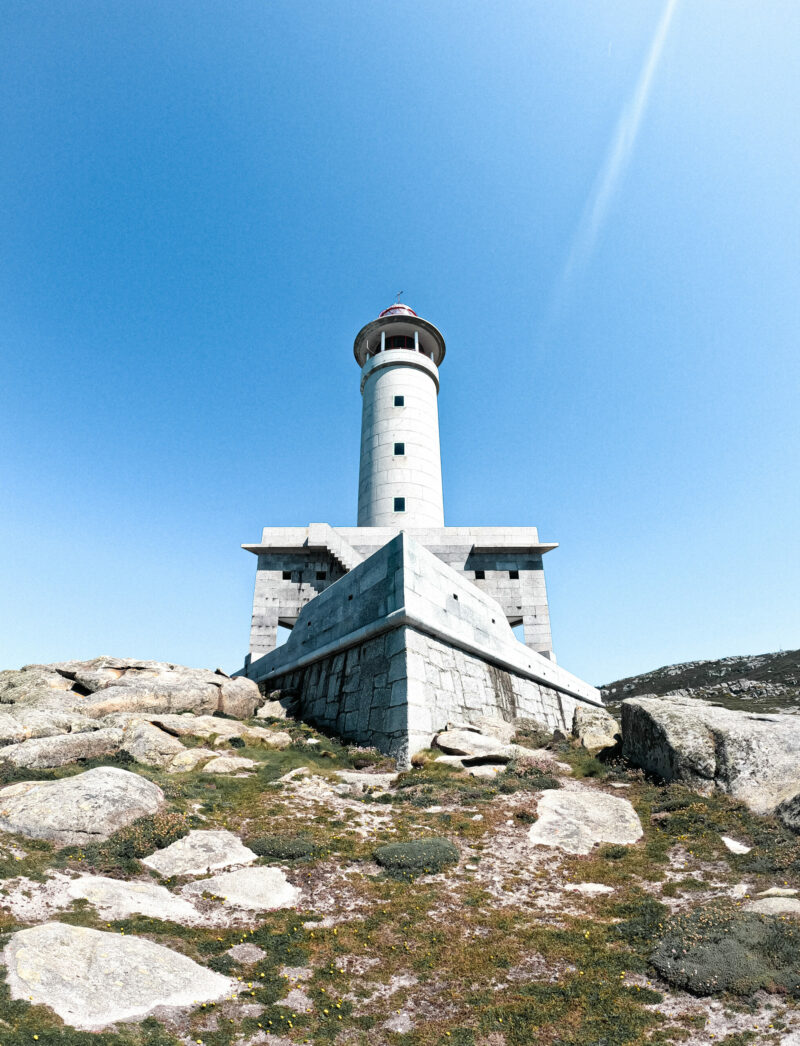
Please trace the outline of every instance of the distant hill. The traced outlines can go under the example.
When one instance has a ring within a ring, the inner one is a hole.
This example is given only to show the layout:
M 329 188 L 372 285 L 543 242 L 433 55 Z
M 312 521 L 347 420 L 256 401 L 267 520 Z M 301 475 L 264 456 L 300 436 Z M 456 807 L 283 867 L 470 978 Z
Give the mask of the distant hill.
M 662 667 L 650 672 L 612 682 L 601 687 L 604 700 L 611 711 L 616 711 L 624 698 L 648 694 L 690 697 L 711 701 L 731 709 L 761 712 L 800 712 L 800 649 L 755 655 L 726 657 L 718 660 L 696 661 Z

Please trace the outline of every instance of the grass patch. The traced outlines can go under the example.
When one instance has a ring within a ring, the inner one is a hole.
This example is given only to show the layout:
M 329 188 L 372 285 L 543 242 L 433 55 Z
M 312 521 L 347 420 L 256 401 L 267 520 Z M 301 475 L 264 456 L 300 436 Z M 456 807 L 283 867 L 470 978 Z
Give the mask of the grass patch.
M 378 848 L 374 854 L 376 861 L 394 878 L 413 878 L 425 874 L 435 874 L 458 862 L 459 856 L 458 848 L 449 840 L 441 838 L 431 838 L 390 844 Z
M 267 858 L 278 861 L 299 861 L 312 859 L 321 853 L 322 847 L 309 836 L 305 835 L 290 836 L 286 835 L 274 835 L 272 836 L 261 836 L 246 840 L 246 845 L 260 857 Z

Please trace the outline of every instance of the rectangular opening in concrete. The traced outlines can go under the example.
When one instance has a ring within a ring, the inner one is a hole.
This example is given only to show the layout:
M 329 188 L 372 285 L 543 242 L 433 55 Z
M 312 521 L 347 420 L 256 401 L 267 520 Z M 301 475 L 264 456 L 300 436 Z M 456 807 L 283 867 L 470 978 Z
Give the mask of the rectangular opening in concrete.
M 475 570 L 475 580 L 485 580 L 485 570 Z
M 394 512 L 405 512 L 405 497 L 394 497 Z
M 327 575 L 325 571 L 316 571 L 316 581 L 326 580 Z
M 517 570 L 510 570 L 509 573 L 509 578 L 513 580 L 518 580 L 519 578 L 519 571 Z
M 283 571 L 282 574 L 282 580 L 287 581 L 291 581 L 292 579 L 292 575 L 291 571 Z
M 405 447 L 404 443 L 400 442 L 396 442 L 394 445 L 394 455 L 405 455 Z
M 404 406 L 404 395 L 394 395 L 394 405 L 398 407 Z

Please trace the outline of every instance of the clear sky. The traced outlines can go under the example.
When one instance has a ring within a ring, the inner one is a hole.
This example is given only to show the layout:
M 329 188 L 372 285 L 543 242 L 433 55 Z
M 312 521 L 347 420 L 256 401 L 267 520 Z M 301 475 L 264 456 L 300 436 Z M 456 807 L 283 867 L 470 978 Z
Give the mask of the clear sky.
M 258 540 L 263 525 L 355 524 L 361 399 L 352 337 L 403 289 L 405 301 L 444 331 L 449 350 L 441 372 L 440 416 L 447 524 L 537 524 L 541 539 L 562 544 L 545 558 L 556 651 L 562 665 L 595 684 L 672 662 L 800 646 L 800 423 L 800 5 L 794 0 L 529 0 L 499 3 L 260 0 L 51 0 L 44 4 L 5 0 L 0 45 L 0 404 L 0 668 L 105 653 L 236 669 L 246 653 L 255 559 L 238 545 Z

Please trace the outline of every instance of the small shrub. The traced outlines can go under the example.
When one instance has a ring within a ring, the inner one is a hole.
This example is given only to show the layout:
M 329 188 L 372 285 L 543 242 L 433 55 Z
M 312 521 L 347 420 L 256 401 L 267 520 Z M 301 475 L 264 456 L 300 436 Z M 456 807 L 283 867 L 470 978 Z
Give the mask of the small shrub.
M 154 815 L 140 818 L 115 833 L 103 843 L 93 844 L 84 848 L 72 847 L 62 850 L 59 863 L 64 863 L 79 857 L 85 866 L 109 872 L 119 870 L 125 871 L 140 870 L 135 861 L 169 845 L 190 832 L 190 826 L 185 813 L 163 812 Z
M 602 856 L 609 860 L 620 860 L 625 858 L 630 852 L 629 847 L 622 845 L 611 844 L 604 847 L 602 851 Z
M 243 738 L 234 736 L 230 738 L 229 743 L 232 748 L 236 749 L 245 748 L 245 742 Z
M 652 964 L 670 984 L 698 995 L 706 995 L 724 991 L 742 995 L 749 995 L 762 988 L 772 991 L 795 992 L 800 988 L 800 927 L 769 916 L 705 906 L 671 920 L 651 957 Z
M 504 773 L 499 776 L 497 784 L 498 791 L 504 794 L 512 794 L 519 791 L 541 791 L 561 787 L 560 781 L 539 764 L 515 760 L 508 763 Z
M 294 861 L 311 859 L 318 855 L 321 847 L 308 836 L 263 836 L 245 841 L 246 845 L 260 857 L 281 861 Z
M 453 843 L 446 839 L 433 837 L 426 839 L 390 844 L 379 847 L 374 853 L 375 859 L 392 877 L 399 878 L 415 877 L 424 874 L 436 874 L 459 860 L 459 851 Z

